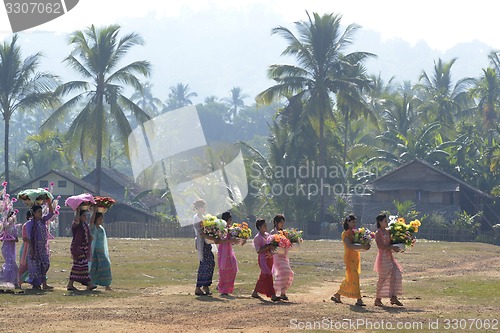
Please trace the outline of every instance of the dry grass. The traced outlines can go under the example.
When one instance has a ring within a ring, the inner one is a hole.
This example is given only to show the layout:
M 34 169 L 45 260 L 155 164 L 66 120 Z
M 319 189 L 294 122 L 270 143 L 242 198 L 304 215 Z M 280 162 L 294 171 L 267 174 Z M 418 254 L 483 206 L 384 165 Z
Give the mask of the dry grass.
M 500 247 L 478 243 L 419 242 L 415 248 L 396 256 L 404 269 L 404 308 L 386 307 L 372 307 L 377 275 L 372 269 L 376 253 L 374 249 L 362 254 L 362 292 L 367 308 L 358 308 L 353 305 L 355 300 L 344 299 L 344 304 L 333 304 L 330 299 L 343 277 L 343 248 L 339 241 L 305 241 L 298 252 L 290 253 L 291 265 L 296 274 L 294 284 L 289 293 L 290 301 L 279 304 L 249 298 L 258 274 L 255 252 L 249 244 L 235 249 L 239 264 L 239 269 L 234 296 L 224 298 L 215 293 L 212 297 L 197 297 L 193 295 L 197 265 L 193 239 L 108 239 L 112 263 L 114 292 L 106 292 L 100 288 L 93 292 L 71 293 L 65 290 L 71 264 L 69 253 L 70 238 L 59 238 L 51 242 L 52 260 L 48 283 L 57 288 L 50 292 L 0 295 L 0 332 L 86 332 L 93 329 L 102 332 L 157 332 L 214 331 L 261 332 L 292 331 L 296 328 L 308 328 L 329 331 L 353 330 L 349 322 L 364 324 L 356 327 L 361 331 L 378 331 L 366 325 L 386 331 L 390 322 L 395 331 L 405 331 L 396 327 L 398 322 L 413 326 L 408 332 L 466 331 L 485 331 L 477 328 L 487 320 L 500 320 L 500 291 L 498 287 L 500 276 Z M 468 319 L 465 329 L 452 329 L 453 322 L 449 321 L 450 329 L 446 330 L 447 319 Z M 438 322 L 438 331 L 428 325 Z

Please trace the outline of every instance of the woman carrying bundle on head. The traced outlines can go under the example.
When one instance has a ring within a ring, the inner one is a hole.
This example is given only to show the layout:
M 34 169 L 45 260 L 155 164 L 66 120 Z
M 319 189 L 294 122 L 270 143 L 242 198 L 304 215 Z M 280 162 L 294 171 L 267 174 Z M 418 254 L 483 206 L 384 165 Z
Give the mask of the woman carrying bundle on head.
M 72 291 L 79 291 L 74 285 L 74 282 L 78 282 L 87 287 L 86 290 L 92 290 L 98 287 L 92 283 L 89 273 L 89 267 L 88 263 L 91 256 L 91 246 L 92 238 L 89 227 L 86 221 L 87 217 L 85 210 L 81 210 L 80 207 L 77 207 L 74 220 L 72 224 L 72 231 L 73 237 L 70 249 L 73 261 L 73 265 L 71 269 L 67 290 Z

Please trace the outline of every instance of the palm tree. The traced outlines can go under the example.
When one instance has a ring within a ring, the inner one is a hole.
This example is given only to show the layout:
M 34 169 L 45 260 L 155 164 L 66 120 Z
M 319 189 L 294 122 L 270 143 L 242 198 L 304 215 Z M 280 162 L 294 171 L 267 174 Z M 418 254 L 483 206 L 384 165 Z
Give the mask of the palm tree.
M 153 85 L 149 82 L 145 82 L 147 83 L 142 84 L 142 90 L 134 92 L 130 99 L 135 102 L 141 109 L 147 113 L 152 117 L 158 115 L 164 106 L 160 99 L 153 96 L 152 89 Z
M 132 129 L 128 120 L 124 113 L 125 109 L 131 111 L 141 124 L 150 117 L 140 107 L 122 94 L 122 84 L 130 85 L 139 92 L 142 88 L 140 81 L 135 75 L 139 74 L 146 77 L 150 75 L 150 64 L 146 61 L 136 61 L 118 68 L 118 64 L 124 57 L 129 49 L 134 46 L 144 44 L 142 39 L 137 33 L 130 33 L 118 39 L 120 28 L 117 24 L 95 29 L 93 25 L 82 31 L 74 31 L 70 37 L 70 43 L 74 48 L 72 52 L 64 61 L 81 75 L 87 81 L 73 81 L 65 83 L 58 88 L 57 92 L 64 95 L 79 91 L 77 95 L 71 98 L 55 111 L 43 126 L 51 126 L 59 119 L 66 116 L 80 103 L 84 103 L 83 107 L 73 120 L 67 134 L 68 138 L 72 144 L 79 145 L 82 159 L 95 151 L 96 165 L 96 193 L 100 194 L 101 180 L 101 167 L 104 138 L 109 138 L 109 126 L 114 125 L 117 132 L 117 137 L 122 139 L 127 149 L 127 138 Z
M 420 77 L 420 84 L 416 86 L 423 92 L 423 101 L 422 106 L 430 121 L 437 121 L 444 125 L 449 126 L 449 128 L 453 128 L 456 116 L 466 107 L 467 97 L 467 92 L 469 85 L 475 81 L 471 78 L 465 78 L 458 80 L 453 86 L 451 74 L 451 68 L 457 59 L 455 58 L 447 63 L 438 58 L 438 63 L 434 62 L 434 72 L 432 76 L 423 71 Z
M 15 113 L 39 107 L 52 107 L 56 100 L 51 92 L 57 86 L 55 76 L 49 73 L 38 71 L 41 53 L 37 53 L 22 60 L 21 49 L 17 44 L 18 35 L 14 35 L 10 43 L 6 41 L 0 44 L 0 110 L 3 116 L 5 129 L 4 133 L 5 179 L 9 187 L 9 155 L 10 121 Z
M 362 52 L 354 52 L 346 55 L 342 54 L 352 43 L 352 36 L 359 26 L 351 23 L 343 32 L 341 32 L 341 15 L 327 14 L 321 16 L 314 12 L 312 18 L 307 11 L 308 21 L 300 21 L 295 23 L 299 34 L 295 35 L 288 29 L 282 26 L 272 29 L 272 34 L 277 34 L 283 37 L 289 44 L 281 54 L 285 56 L 292 55 L 297 59 L 298 65 L 271 65 L 268 71 L 269 78 L 275 80 L 276 84 L 262 92 L 256 98 L 258 102 L 269 103 L 276 99 L 284 97 L 297 101 L 304 106 L 297 109 L 305 113 L 303 118 L 316 119 L 318 134 L 319 165 L 324 166 L 326 161 L 326 155 L 324 131 L 325 120 L 332 117 L 332 103 L 331 93 L 336 94 L 353 89 L 361 82 L 358 77 L 351 77 L 350 73 L 359 72 L 354 68 L 373 54 Z M 325 209 L 325 198 L 321 194 L 320 220 L 323 220 Z
M 234 117 L 238 115 L 239 111 L 244 105 L 244 99 L 248 97 L 248 95 L 242 93 L 242 89 L 239 87 L 233 87 L 230 91 L 230 97 L 228 98 L 224 98 L 223 100 L 228 103 L 230 104 L 230 110 L 229 108 L 227 115 L 226 113 L 226 118 L 228 122 L 232 122 L 234 119 Z
M 187 84 L 178 83 L 176 86 L 171 86 L 170 89 L 171 92 L 169 93 L 167 103 L 167 110 L 172 110 L 193 104 L 191 100 L 192 97 L 196 97 L 198 96 L 196 92 L 190 92 L 189 85 Z

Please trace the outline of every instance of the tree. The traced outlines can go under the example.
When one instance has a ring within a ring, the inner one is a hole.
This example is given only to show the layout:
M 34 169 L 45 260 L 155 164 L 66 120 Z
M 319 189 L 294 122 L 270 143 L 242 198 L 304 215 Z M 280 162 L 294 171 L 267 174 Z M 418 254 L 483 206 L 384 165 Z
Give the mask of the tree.
M 130 99 L 135 102 L 145 112 L 152 117 L 158 115 L 164 106 L 160 99 L 153 96 L 152 89 L 153 85 L 149 82 L 147 82 L 142 85 L 142 89 L 138 91 L 134 92 Z
M 359 26 L 351 23 L 343 32 L 341 32 L 341 15 L 327 14 L 321 15 L 313 13 L 312 18 L 307 11 L 308 20 L 296 22 L 298 36 L 294 35 L 289 29 L 280 26 L 272 30 L 272 34 L 278 34 L 289 43 L 282 55 L 286 56 L 290 55 L 295 57 L 298 63 L 297 65 L 271 65 L 268 70 L 268 76 L 276 82 L 276 84 L 262 92 L 255 98 L 260 102 L 269 103 L 276 99 L 285 97 L 304 105 L 295 109 L 304 113 L 303 118 L 309 118 L 317 123 L 319 157 L 318 161 L 319 165 L 324 166 L 326 161 L 325 132 L 325 120 L 332 117 L 332 103 L 331 93 L 336 94 L 354 89 L 361 82 L 358 77 L 351 77 L 350 73 L 359 73 L 355 68 L 373 54 L 362 52 L 355 52 L 344 55 L 346 48 L 352 44 L 352 36 Z M 325 198 L 321 194 L 320 213 L 320 220 L 323 220 L 325 209 Z M 295 103 L 289 103 L 288 107 L 293 107 Z
M 248 97 L 248 95 L 242 93 L 242 89 L 239 87 L 233 87 L 230 92 L 230 97 L 228 98 L 224 98 L 225 102 L 229 103 L 230 107 L 226 115 L 226 119 L 229 123 L 233 121 L 235 116 L 237 116 L 240 110 L 244 105 L 244 99 Z
M 456 60 L 454 59 L 447 63 L 439 59 L 437 63 L 434 61 L 434 72 L 431 76 L 423 71 L 420 77 L 420 84 L 416 86 L 423 92 L 422 105 L 424 112 L 428 117 L 430 121 L 437 121 L 446 126 L 453 128 L 455 120 L 460 111 L 466 107 L 467 97 L 467 88 L 475 81 L 471 78 L 464 78 L 459 80 L 453 85 L 451 74 L 451 69 Z
M 189 85 L 187 84 L 178 83 L 176 86 L 171 86 L 170 89 L 171 92 L 169 93 L 167 103 L 167 110 L 172 110 L 193 104 L 191 100 L 192 97 L 196 97 L 198 96 L 196 92 L 190 92 Z
M 9 187 L 9 151 L 10 121 L 15 113 L 39 107 L 45 108 L 55 106 L 56 100 L 51 92 L 57 85 L 55 76 L 46 72 L 39 72 L 38 69 L 41 57 L 41 53 L 37 53 L 22 60 L 21 49 L 17 44 L 18 35 L 14 35 L 10 43 L 6 41 L 0 44 L 0 110 L 3 116 L 5 129 L 4 134 L 5 174 L 5 180 Z
M 150 75 L 150 65 L 148 61 L 136 61 L 119 68 L 116 68 L 132 46 L 144 44 L 142 39 L 137 33 L 130 33 L 118 39 L 120 28 L 117 24 L 95 29 L 93 25 L 82 31 L 76 31 L 71 34 L 69 43 L 74 47 L 73 51 L 64 61 L 88 81 L 73 81 L 65 83 L 57 89 L 57 93 L 65 95 L 78 91 L 80 92 L 71 98 L 55 111 L 44 124 L 44 127 L 54 125 L 60 118 L 67 116 L 80 102 L 85 104 L 73 120 L 67 134 L 69 141 L 74 145 L 79 146 L 82 159 L 95 152 L 96 166 L 96 193 L 100 195 L 101 181 L 101 167 L 104 139 L 109 139 L 109 126 L 114 125 L 117 132 L 117 137 L 122 140 L 127 149 L 127 138 L 132 130 L 124 111 L 129 109 L 141 124 L 150 118 L 138 105 L 122 94 L 123 84 L 131 86 L 139 91 L 143 88 L 136 75 L 141 75 L 146 77 Z

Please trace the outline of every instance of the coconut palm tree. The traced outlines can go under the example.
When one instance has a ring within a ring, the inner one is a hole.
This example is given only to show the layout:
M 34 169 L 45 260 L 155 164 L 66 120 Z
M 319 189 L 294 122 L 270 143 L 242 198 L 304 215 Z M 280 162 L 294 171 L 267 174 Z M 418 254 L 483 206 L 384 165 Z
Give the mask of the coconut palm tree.
M 454 85 L 451 74 L 451 69 L 457 59 L 456 58 L 447 63 L 438 58 L 438 63 L 434 62 L 434 72 L 430 75 L 423 71 L 420 77 L 420 82 L 416 87 L 423 93 L 422 100 L 423 113 L 427 115 L 428 121 L 437 121 L 446 126 L 453 128 L 455 120 L 461 111 L 466 108 L 467 98 L 467 91 L 470 85 L 474 83 L 473 78 L 465 78 L 458 80 Z
M 136 61 L 118 68 L 119 62 L 123 59 L 131 47 L 144 44 L 142 39 L 137 33 L 131 33 L 119 38 L 120 26 L 114 25 L 98 28 L 92 25 L 84 30 L 72 32 L 69 43 L 74 47 L 72 53 L 63 60 L 86 80 L 67 82 L 60 86 L 57 91 L 60 95 L 65 95 L 78 92 L 53 113 L 43 125 L 51 126 L 60 119 L 67 116 L 82 102 L 82 107 L 73 120 L 67 134 L 69 141 L 74 145 L 79 146 L 82 159 L 89 156 L 95 156 L 96 166 L 96 193 L 100 194 L 101 180 L 101 166 L 103 150 L 105 139 L 109 139 L 110 126 L 115 126 L 117 137 L 122 140 L 127 149 L 127 138 L 132 130 L 129 122 L 125 114 L 125 110 L 132 112 L 140 124 L 151 118 L 139 106 L 122 94 L 123 85 L 128 85 L 139 91 L 143 88 L 136 75 L 149 76 L 151 67 L 148 61 Z
M 189 85 L 187 84 L 178 83 L 176 86 L 171 86 L 170 89 L 171 92 L 169 93 L 168 97 L 166 110 L 172 110 L 194 104 L 191 100 L 192 97 L 196 97 L 198 96 L 196 92 L 190 92 Z
M 57 85 L 55 76 L 47 72 L 39 72 L 38 69 L 42 55 L 38 53 L 29 56 L 23 59 L 21 53 L 21 49 L 17 42 L 18 40 L 18 35 L 14 35 L 10 42 L 0 43 L 0 111 L 3 117 L 5 129 L 4 134 L 5 180 L 9 185 L 9 150 L 10 122 L 14 114 L 39 107 L 46 108 L 55 105 L 56 100 L 51 92 Z
M 164 106 L 160 99 L 153 96 L 152 90 L 153 84 L 147 82 L 142 85 L 142 90 L 137 91 L 133 93 L 130 99 L 135 102 L 141 109 L 147 113 L 152 117 L 158 115 Z
M 223 100 L 230 105 L 230 108 L 225 116 L 226 117 L 226 121 L 231 122 L 233 121 L 235 116 L 237 116 L 240 110 L 244 105 L 244 99 L 248 97 L 248 95 L 242 93 L 242 89 L 239 87 L 233 87 L 230 91 L 230 97 L 228 98 L 224 98 Z
M 354 68 L 373 55 L 365 52 L 356 52 L 345 54 L 346 48 L 352 44 L 352 38 L 359 26 L 351 23 L 343 32 L 341 32 L 341 15 L 328 14 L 320 15 L 314 12 L 311 17 L 307 11 L 308 20 L 296 22 L 297 36 L 287 28 L 281 26 L 273 29 L 271 34 L 278 34 L 287 41 L 288 45 L 281 54 L 285 56 L 295 56 L 298 65 L 271 65 L 268 70 L 268 76 L 277 83 L 260 93 L 256 98 L 258 102 L 269 103 L 276 99 L 285 98 L 293 99 L 298 103 L 302 103 L 303 107 L 296 108 L 304 113 L 303 118 L 309 118 L 317 123 L 319 156 L 318 163 L 324 166 L 326 161 L 325 132 L 325 120 L 332 117 L 332 109 L 333 103 L 331 94 L 336 94 L 352 90 L 365 80 L 349 74 L 360 72 Z M 325 198 L 321 194 L 320 220 L 323 220 L 323 215 L 325 211 Z M 287 106 L 293 106 L 292 102 Z

